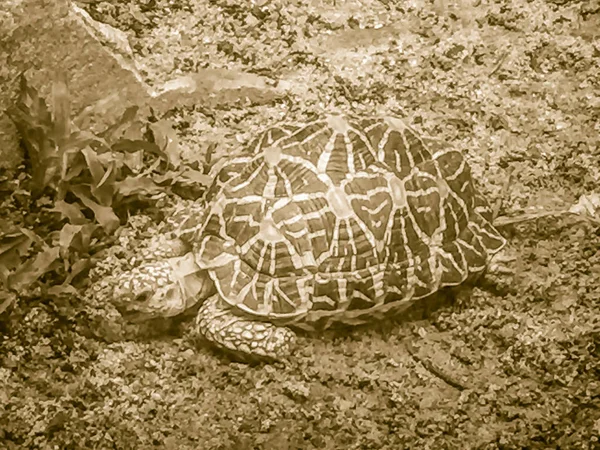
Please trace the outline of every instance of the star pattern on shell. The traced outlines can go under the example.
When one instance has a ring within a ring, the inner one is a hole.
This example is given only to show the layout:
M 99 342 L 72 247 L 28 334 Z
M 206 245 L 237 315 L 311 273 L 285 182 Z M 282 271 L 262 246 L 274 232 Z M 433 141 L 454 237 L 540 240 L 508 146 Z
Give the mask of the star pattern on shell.
M 366 321 L 371 313 L 425 297 L 441 288 L 461 284 L 471 275 L 482 273 L 490 256 L 504 245 L 504 240 L 491 225 L 487 204 L 476 191 L 465 159 L 458 150 L 429 145 L 399 118 L 352 119 L 340 116 L 331 116 L 305 125 L 277 125 L 260 134 L 241 156 L 233 158 L 220 170 L 208 199 L 209 209 L 203 224 L 195 230 L 197 261 L 202 269 L 207 270 L 222 300 L 230 307 L 252 316 L 282 323 L 303 323 L 306 329 L 323 317 L 326 321 L 356 321 L 362 316 Z
M 309 330 L 325 329 L 335 323 L 358 325 L 404 311 L 415 302 L 449 286 L 456 286 L 480 275 L 506 241 L 491 224 L 491 209 L 476 187 L 462 152 L 423 138 L 398 118 L 327 116 L 305 124 L 277 124 L 258 134 L 238 156 L 228 157 L 219 165 L 201 208 L 189 208 L 170 220 L 178 223 L 175 243 L 155 253 L 180 256 L 150 263 L 123 276 L 114 294 L 126 311 L 136 310 L 150 316 L 174 316 L 200 303 L 195 324 L 199 334 L 222 349 L 252 357 L 279 359 L 289 355 L 296 339 L 291 327 Z

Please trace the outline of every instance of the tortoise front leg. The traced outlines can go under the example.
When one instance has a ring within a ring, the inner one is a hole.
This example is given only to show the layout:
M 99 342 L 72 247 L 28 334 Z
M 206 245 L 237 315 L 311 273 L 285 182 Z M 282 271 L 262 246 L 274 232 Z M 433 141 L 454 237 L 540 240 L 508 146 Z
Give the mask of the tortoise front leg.
M 296 334 L 288 328 L 274 325 L 270 323 L 247 319 L 241 317 L 228 308 L 224 308 L 217 294 L 208 298 L 199 309 L 196 321 L 197 331 L 207 340 L 221 349 L 245 360 L 281 360 L 290 355 L 296 340 Z

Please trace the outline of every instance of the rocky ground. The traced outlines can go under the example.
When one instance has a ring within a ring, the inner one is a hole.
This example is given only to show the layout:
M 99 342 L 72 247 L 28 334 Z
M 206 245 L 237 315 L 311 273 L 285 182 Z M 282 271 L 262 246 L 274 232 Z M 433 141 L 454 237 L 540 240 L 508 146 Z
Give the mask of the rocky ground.
M 552 215 L 501 227 L 516 258 L 511 264 L 516 273 L 495 290 L 476 288 L 467 302 L 442 308 L 424 320 L 392 321 L 356 330 L 301 337 L 298 351 L 289 363 L 250 366 L 233 362 L 192 340 L 185 321 L 164 334 L 145 339 L 101 339 L 65 318 L 65 307 L 43 301 L 23 302 L 3 325 L 0 360 L 0 448 L 111 449 L 401 449 L 600 449 L 600 229 L 597 222 L 573 215 Z M 152 85 L 205 68 L 232 69 L 263 76 L 285 96 L 259 105 L 242 98 L 236 106 L 177 108 L 169 113 L 189 158 L 203 157 L 209 147 L 223 153 L 234 151 L 257 130 L 280 119 L 301 119 L 320 112 L 390 113 L 403 116 L 419 130 L 464 150 L 483 193 L 494 203 L 502 199 L 501 217 L 567 210 L 583 196 L 598 195 L 600 179 L 600 2 L 547 0 L 275 1 L 186 0 L 176 1 L 79 1 L 93 17 L 126 32 L 144 80 Z M 119 230 L 124 251 L 134 252 L 141 237 L 154 227 L 140 214 L 138 227 Z

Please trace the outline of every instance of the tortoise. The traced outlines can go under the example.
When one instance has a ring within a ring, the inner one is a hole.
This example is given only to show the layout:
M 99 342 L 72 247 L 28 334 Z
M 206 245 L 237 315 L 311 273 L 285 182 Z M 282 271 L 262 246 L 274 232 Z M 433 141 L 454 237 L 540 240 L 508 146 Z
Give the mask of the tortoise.
M 277 124 L 258 134 L 239 156 L 225 158 L 205 196 L 205 209 L 191 208 L 180 221 L 175 240 L 163 245 L 161 257 L 121 276 L 112 297 L 122 308 L 152 317 L 176 315 L 197 306 L 196 331 L 219 348 L 248 358 L 284 359 L 293 351 L 296 329 L 320 331 L 336 323 L 359 325 L 404 311 L 414 303 L 446 287 L 456 286 L 482 275 L 492 256 L 505 245 L 505 240 L 493 226 L 489 204 L 477 190 L 462 152 L 420 136 L 400 118 L 329 115 L 304 124 Z

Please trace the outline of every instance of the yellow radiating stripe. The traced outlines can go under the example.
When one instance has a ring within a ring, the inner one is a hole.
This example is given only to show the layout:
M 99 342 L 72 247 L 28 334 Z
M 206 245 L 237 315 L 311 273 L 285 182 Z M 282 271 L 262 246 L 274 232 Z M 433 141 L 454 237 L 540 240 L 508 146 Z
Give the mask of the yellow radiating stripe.
M 292 201 L 297 202 L 302 202 L 309 201 L 317 199 L 325 199 L 326 197 L 326 193 L 322 192 L 315 192 L 313 193 L 301 193 L 295 194 L 291 197 Z
M 275 198 L 275 192 L 277 185 L 278 179 L 276 175 L 273 167 L 268 167 L 268 180 L 263 190 L 263 198 L 270 199 Z
M 351 174 L 356 174 L 356 169 L 354 159 L 354 155 L 353 151 L 354 149 L 348 132 L 343 134 L 344 138 L 345 147 L 346 147 L 347 162 L 348 172 Z
M 262 247 L 259 255 L 259 259 L 257 263 L 257 273 L 258 271 L 262 271 L 264 270 L 263 266 L 265 261 L 265 256 L 269 245 L 273 245 L 270 243 L 264 243 Z
M 294 194 L 291 182 L 285 173 L 279 167 L 275 167 L 275 169 L 278 175 L 283 181 L 286 194 L 288 198 L 292 198 Z
M 233 264 L 234 266 L 232 277 L 230 283 L 230 289 L 232 292 L 234 287 L 237 283 L 238 276 L 241 274 L 241 262 L 238 257 L 238 259 L 234 260 Z
M 326 173 L 327 167 L 333 151 L 338 134 L 333 133 L 330 138 L 327 142 L 319 158 L 317 165 L 317 169 L 318 173 Z
M 247 178 L 236 185 L 231 184 L 230 187 L 232 193 L 237 192 L 246 188 L 254 181 L 261 172 L 265 164 L 261 163 Z M 241 196 L 240 200 L 244 198 Z
M 243 197 L 223 198 L 223 203 L 225 203 L 225 206 L 234 205 L 234 206 L 241 205 L 246 205 L 256 203 L 260 204 L 264 203 L 264 199 L 262 195 L 257 195 L 251 194 Z
M 313 140 L 318 136 L 327 132 L 330 129 L 325 125 L 327 124 L 321 120 L 315 120 L 317 121 L 308 122 L 304 124 L 297 130 L 291 135 L 288 138 L 291 142 L 282 148 L 287 149 L 301 145 Z M 321 122 L 323 122 L 322 127 L 317 129 L 316 131 L 309 135 L 302 141 L 294 141 L 293 139 L 295 135 L 302 133 L 306 129 Z
M 242 254 L 247 254 L 250 249 L 253 246 L 260 240 L 262 240 L 262 239 L 259 232 L 248 239 L 243 245 L 239 246 L 239 253 Z

